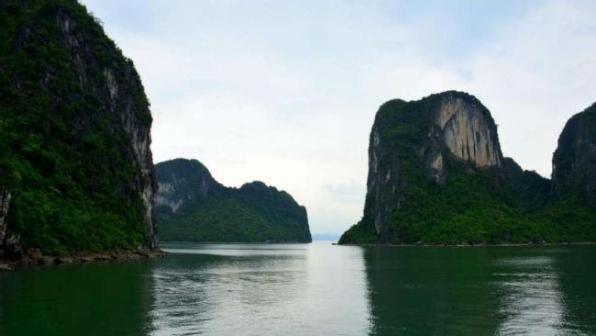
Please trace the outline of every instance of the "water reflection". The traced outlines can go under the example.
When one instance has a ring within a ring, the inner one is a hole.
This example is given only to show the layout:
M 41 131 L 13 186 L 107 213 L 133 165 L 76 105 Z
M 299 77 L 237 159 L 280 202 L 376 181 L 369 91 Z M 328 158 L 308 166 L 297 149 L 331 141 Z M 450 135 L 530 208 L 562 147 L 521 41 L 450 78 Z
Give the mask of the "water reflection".
M 315 335 L 321 332 L 337 335 L 362 335 L 368 332 L 368 309 L 361 248 L 350 247 L 333 247 L 329 244 L 295 245 L 210 245 L 174 246 L 167 250 L 172 254 L 153 270 L 156 300 L 153 314 L 153 335 L 179 335 L 194 334 L 217 335 Z
M 488 335 L 596 335 L 596 271 L 594 267 L 596 260 L 596 248 L 592 246 L 570 246 L 562 248 L 510 247 L 464 248 L 421 248 L 389 247 L 367 248 L 365 252 L 366 271 L 369 284 L 369 297 L 373 324 L 370 335 Z
M 499 290 L 502 296 L 499 313 L 506 317 L 499 328 L 498 335 L 513 335 L 520 334 L 543 335 L 553 335 L 565 331 L 563 324 L 564 309 L 556 271 L 554 267 L 554 256 L 524 256 L 522 257 L 511 257 L 500 260 L 498 267 L 504 270 L 494 275 L 498 278 Z
M 366 272 L 368 277 L 371 309 L 373 325 L 370 335 L 484 335 L 493 333 L 500 322 L 494 318 L 494 312 L 497 308 L 498 301 L 490 280 L 490 266 L 485 262 L 491 251 L 480 250 L 470 253 L 462 249 L 440 248 L 386 247 L 366 248 L 365 255 Z
M 149 263 L 129 262 L 117 264 L 70 265 L 46 269 L 0 273 L 0 335 L 78 335 L 146 335 L 150 330 L 150 320 L 149 313 L 153 303 L 152 295 L 153 289 L 152 281 L 148 274 L 151 267 Z
M 596 246 L 588 246 L 576 246 L 572 248 L 566 248 L 557 251 L 554 266 L 557 271 L 558 286 L 561 294 L 561 301 L 564 306 L 564 312 L 562 324 L 568 334 L 575 335 L 596 335 L 596 267 Z
M 32 271 L 0 273 L 0 335 L 318 335 L 596 335 L 596 246 L 573 246 L 556 248 L 514 247 L 483 248 L 347 247 L 324 244 L 294 245 L 181 245 L 171 246 L 168 257 L 150 262 L 132 262 L 96 265 L 75 265 Z
M 562 248 L 529 248 L 518 251 L 516 255 L 507 255 L 498 261 L 499 273 L 495 274 L 499 279 L 499 283 L 502 294 L 500 313 L 505 317 L 499 330 L 498 335 L 517 335 L 522 334 L 545 335 L 596 335 L 596 301 L 593 294 L 596 290 L 596 274 L 593 267 L 596 254 L 593 246 L 573 246 Z

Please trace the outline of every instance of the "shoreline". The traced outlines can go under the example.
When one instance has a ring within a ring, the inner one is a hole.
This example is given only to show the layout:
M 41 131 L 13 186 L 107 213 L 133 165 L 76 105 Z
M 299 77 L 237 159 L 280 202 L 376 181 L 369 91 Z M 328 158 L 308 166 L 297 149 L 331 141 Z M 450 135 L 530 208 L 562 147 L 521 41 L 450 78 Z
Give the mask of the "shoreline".
M 153 259 L 165 256 L 166 252 L 160 249 L 140 249 L 136 250 L 120 250 L 105 252 L 79 252 L 70 254 L 63 256 L 53 256 L 43 255 L 37 250 L 30 251 L 19 258 L 10 260 L 0 259 L 0 271 L 13 271 L 25 269 L 37 269 L 62 265 L 75 264 L 100 263 L 139 260 L 144 260 Z
M 524 247 L 542 247 L 567 246 L 590 245 L 596 245 L 596 242 L 572 242 L 546 243 L 513 243 L 491 244 L 482 243 L 478 244 L 406 244 L 392 243 L 388 244 L 376 243 L 352 244 L 340 244 L 336 242 L 331 245 L 338 246 L 350 246 L 373 247 L 455 247 Z
M 228 241 L 224 242 L 212 241 L 160 241 L 160 246 L 171 244 L 245 244 L 250 245 L 248 244 L 259 245 L 274 245 L 297 244 L 309 244 L 315 241 L 305 242 L 294 241 L 282 242 L 244 242 L 240 241 L 236 242 Z

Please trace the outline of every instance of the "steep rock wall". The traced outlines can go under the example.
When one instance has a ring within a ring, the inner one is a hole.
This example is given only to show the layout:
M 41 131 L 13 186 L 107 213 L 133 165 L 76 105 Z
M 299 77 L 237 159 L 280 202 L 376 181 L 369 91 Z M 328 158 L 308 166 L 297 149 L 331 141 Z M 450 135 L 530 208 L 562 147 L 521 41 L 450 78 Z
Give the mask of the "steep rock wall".
M 12 200 L 5 224 L 7 235 L 18 237 L 24 248 L 40 248 L 44 253 L 59 254 L 74 251 L 120 248 L 156 247 L 156 237 L 152 214 L 153 195 L 156 188 L 151 150 L 151 114 L 141 81 L 131 61 L 123 56 L 120 50 L 105 34 L 100 24 L 75 0 L 12 1 L 0 7 L 0 34 L 3 38 L 0 53 L 0 105 L 3 112 L 0 124 L 0 171 L 4 172 L 0 182 L 11 192 Z
M 425 98 L 419 101 L 409 102 L 393 100 L 380 107 L 371 132 L 369 150 L 369 173 L 367 183 L 367 194 L 365 208 L 365 220 L 371 220 L 378 235 L 393 212 L 401 207 L 405 196 L 405 190 L 409 182 L 405 169 L 423 169 L 426 175 L 443 184 L 448 177 L 445 168 L 446 156 L 450 155 L 458 160 L 471 163 L 478 168 L 499 167 L 503 159 L 498 139 L 496 126 L 489 112 L 476 98 L 461 92 L 450 91 Z M 416 165 L 415 160 L 423 164 Z
M 443 132 L 443 141 L 452 154 L 461 160 L 473 162 L 477 167 L 500 166 L 501 162 L 502 156 L 497 139 L 495 124 L 485 111 L 487 109 L 475 101 L 470 101 L 464 98 L 455 96 L 448 96 L 443 99 L 439 107 L 435 113 L 435 123 L 440 127 Z
M 158 187 L 155 199 L 155 205 L 168 207 L 173 213 L 177 213 L 179 209 L 188 203 L 212 195 L 220 194 L 225 188 L 213 178 L 206 167 L 196 160 L 175 159 L 160 164 L 156 172 L 156 176 L 158 183 Z
M 4 255 L 4 250 L 6 246 L 11 245 L 9 240 L 14 240 L 14 238 L 11 239 L 10 234 L 7 230 L 7 218 L 10 205 L 11 196 L 10 192 L 1 186 L 0 187 L 0 255 Z
M 558 140 L 558 146 L 553 156 L 553 166 L 552 177 L 554 193 L 558 195 L 575 194 L 584 199 L 592 206 L 596 206 L 596 103 L 584 111 L 572 117 L 566 124 Z

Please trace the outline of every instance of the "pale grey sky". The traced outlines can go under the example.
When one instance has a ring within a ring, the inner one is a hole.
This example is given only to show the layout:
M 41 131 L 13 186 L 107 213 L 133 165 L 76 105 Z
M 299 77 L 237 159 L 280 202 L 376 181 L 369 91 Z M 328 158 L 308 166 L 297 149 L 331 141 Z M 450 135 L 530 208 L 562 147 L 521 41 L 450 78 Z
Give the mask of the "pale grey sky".
M 312 233 L 341 233 L 361 218 L 366 186 L 368 136 L 377 107 L 391 98 L 417 99 L 432 93 L 452 89 L 466 91 L 478 97 L 491 111 L 499 127 L 499 134 L 504 154 L 512 157 L 525 168 L 550 176 L 551 160 L 558 136 L 568 118 L 596 101 L 596 1 L 360 1 L 352 0 L 308 1 L 82 0 L 88 9 L 101 19 L 108 34 L 136 64 L 152 104 L 153 124 L 153 153 L 156 162 L 178 157 L 195 158 L 203 162 L 220 182 L 233 187 L 258 179 L 289 192 L 308 209 Z

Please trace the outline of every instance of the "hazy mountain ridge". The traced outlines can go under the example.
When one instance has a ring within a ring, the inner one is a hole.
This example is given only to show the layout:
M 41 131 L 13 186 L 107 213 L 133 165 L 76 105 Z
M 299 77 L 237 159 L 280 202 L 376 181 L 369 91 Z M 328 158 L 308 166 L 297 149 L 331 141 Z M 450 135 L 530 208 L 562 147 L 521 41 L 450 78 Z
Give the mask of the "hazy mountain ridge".
M 287 193 L 258 181 L 247 183 L 238 188 L 230 188 L 222 185 L 213 178 L 207 168 L 196 160 L 176 159 L 156 164 L 156 173 L 158 184 L 154 214 L 159 226 L 159 236 L 161 240 L 170 241 L 253 242 L 311 242 L 306 209 L 300 205 Z

